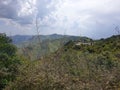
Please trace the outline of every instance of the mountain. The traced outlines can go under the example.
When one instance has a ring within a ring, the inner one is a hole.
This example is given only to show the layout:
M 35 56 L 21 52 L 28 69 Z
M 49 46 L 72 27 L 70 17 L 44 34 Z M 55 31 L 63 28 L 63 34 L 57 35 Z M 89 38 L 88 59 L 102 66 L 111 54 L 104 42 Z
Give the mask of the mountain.
M 39 35 L 41 36 L 33 35 L 19 35 L 11 36 L 10 38 L 12 39 L 13 43 L 14 44 L 18 45 L 26 42 L 37 41 L 37 42 L 40 40 L 38 40 L 40 37 L 41 42 L 47 40 L 54 40 L 59 39 L 68 38 L 70 40 L 79 40 L 79 36 L 75 36 L 65 35 L 56 34 L 53 34 L 49 35 Z M 86 38 L 87 37 L 83 37 L 81 38 L 85 40 Z M 39 37 L 39 38 L 38 39 L 38 37 Z
M 21 36 L 17 37 L 19 36 L 13 38 L 13 41 L 18 41 L 16 42 L 18 43 L 14 42 L 18 48 L 18 53 L 27 57 L 31 60 L 40 58 L 40 57 L 51 54 L 52 53 L 53 53 L 60 48 L 65 44 L 70 41 L 75 41 L 88 42 L 92 40 L 92 39 L 85 37 L 73 36 L 63 35 L 54 34 L 50 35 L 40 35 L 39 37 L 37 36 L 23 36 L 23 37 Z M 40 37 L 40 42 L 39 40 Z
M 31 35 L 32 36 L 28 35 L 17 35 L 9 37 L 12 39 L 14 45 L 15 43 L 16 45 L 27 41 L 31 39 L 33 36 Z
M 16 45 L 19 44 L 23 43 L 28 41 L 29 43 L 29 41 L 38 39 L 38 36 L 36 35 L 17 35 L 9 37 L 12 39 L 14 45 L 15 43 Z M 47 39 L 52 40 L 59 39 L 65 37 L 62 35 L 56 34 L 53 34 L 49 35 L 41 35 L 39 36 L 42 42 L 43 41 Z

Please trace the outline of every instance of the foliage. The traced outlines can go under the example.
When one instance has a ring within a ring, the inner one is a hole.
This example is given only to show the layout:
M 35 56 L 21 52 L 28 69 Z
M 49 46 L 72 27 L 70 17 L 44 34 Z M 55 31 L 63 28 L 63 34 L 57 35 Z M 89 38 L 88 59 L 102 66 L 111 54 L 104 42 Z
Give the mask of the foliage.
M 9 82 L 14 80 L 16 75 L 17 75 L 18 65 L 20 65 L 21 62 L 20 61 L 17 57 L 16 52 L 16 47 L 15 46 L 11 44 L 11 39 L 4 34 L 0 34 L 0 90 L 6 86 Z
M 28 63 L 20 68 L 20 72 L 18 76 L 15 81 L 10 83 L 5 89 L 6 90 L 119 90 L 120 88 L 120 47 L 120 39 L 118 39 L 120 36 L 114 36 L 112 37 L 107 39 L 95 41 L 93 45 L 84 45 L 76 46 L 74 42 L 72 41 L 71 41 L 66 44 L 61 48 L 58 49 L 55 53 L 50 55 L 51 56 L 44 57 L 37 61 L 33 61 L 30 63 Z
M 26 57 L 30 60 L 36 60 L 43 56 L 49 55 L 49 54 L 53 53 L 63 46 L 65 46 L 63 45 L 70 41 L 78 41 L 78 40 L 86 42 L 92 40 L 86 37 L 70 36 L 66 36 L 54 34 L 52 35 L 51 35 L 43 36 L 45 35 L 41 36 L 43 35 L 40 36 L 41 42 L 38 40 L 38 37 L 34 36 L 34 37 L 27 41 L 17 45 L 18 49 L 18 53 Z M 17 41 L 19 41 L 22 39 L 18 40 L 20 39 L 18 37 Z M 13 40 L 15 40 L 14 38 Z M 41 43 L 41 46 L 40 44 Z

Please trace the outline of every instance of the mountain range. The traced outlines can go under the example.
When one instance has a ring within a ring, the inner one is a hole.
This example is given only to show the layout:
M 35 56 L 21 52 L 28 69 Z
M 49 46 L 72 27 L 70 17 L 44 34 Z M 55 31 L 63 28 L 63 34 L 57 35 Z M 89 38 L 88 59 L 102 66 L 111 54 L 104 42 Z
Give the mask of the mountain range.
M 90 42 L 92 39 L 85 37 L 74 36 L 66 35 L 53 34 L 51 35 L 41 35 L 39 36 L 35 35 L 37 36 L 33 35 L 34 36 L 30 35 L 32 36 L 24 35 L 20 35 L 12 36 L 11 38 L 13 42 L 13 44 L 15 44 L 16 45 L 18 49 L 18 53 L 27 57 L 28 58 L 34 60 L 32 59 L 37 59 L 41 57 L 42 56 L 43 56 L 53 53 L 60 48 L 65 44 L 70 41 L 75 41 L 86 42 Z

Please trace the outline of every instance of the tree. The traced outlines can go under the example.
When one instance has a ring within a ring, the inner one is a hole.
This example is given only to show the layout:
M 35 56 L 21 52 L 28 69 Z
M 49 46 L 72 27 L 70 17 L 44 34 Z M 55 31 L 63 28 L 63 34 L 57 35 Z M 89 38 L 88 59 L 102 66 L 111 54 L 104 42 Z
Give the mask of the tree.
M 4 88 L 9 82 L 14 80 L 18 71 L 18 67 L 20 64 L 21 63 L 16 54 L 16 50 L 17 50 L 15 46 L 11 44 L 12 40 L 8 37 L 7 38 L 6 34 L 0 34 L 0 90 Z

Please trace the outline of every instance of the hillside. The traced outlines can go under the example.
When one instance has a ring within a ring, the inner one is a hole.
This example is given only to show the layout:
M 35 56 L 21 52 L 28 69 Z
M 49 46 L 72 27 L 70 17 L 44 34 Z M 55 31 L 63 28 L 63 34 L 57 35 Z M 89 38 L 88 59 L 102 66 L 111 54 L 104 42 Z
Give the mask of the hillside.
M 21 89 L 28 90 L 120 90 L 120 42 L 120 35 L 118 36 L 113 36 L 109 38 L 95 41 L 92 45 L 81 44 L 76 46 L 76 42 L 72 41 L 70 41 L 61 48 L 60 48 L 54 53 L 49 56 L 41 58 L 40 60 L 36 61 L 32 61 L 32 62 L 25 65 L 20 68 L 20 74 L 17 78 L 17 80 L 9 85 L 5 90 L 23 90 Z
M 22 43 L 30 40 L 33 36 L 27 35 L 17 35 L 13 36 L 10 36 L 11 40 L 12 38 L 13 44 L 18 45 Z
M 17 35 L 9 37 L 12 39 L 13 43 L 13 44 L 17 45 L 27 42 L 33 41 L 37 41 L 38 40 L 38 36 L 36 35 Z M 42 42 L 43 41 L 48 39 L 51 40 L 59 39 L 65 37 L 62 35 L 56 34 L 53 34 L 49 35 L 41 35 L 39 36 Z
M 37 36 L 34 36 L 28 40 L 24 42 L 20 42 L 19 44 L 16 44 L 18 48 L 18 54 L 22 54 L 21 55 L 26 57 L 31 60 L 33 60 L 41 58 L 43 56 L 49 55 L 49 54 L 53 53 L 60 48 L 66 43 L 71 40 L 73 41 L 77 41 L 88 42 L 92 40 L 86 37 L 70 36 L 66 36 L 62 35 L 52 34 L 53 35 L 49 35 L 43 36 L 45 35 L 40 36 L 41 43 L 40 41 L 39 43 L 39 40 Z

